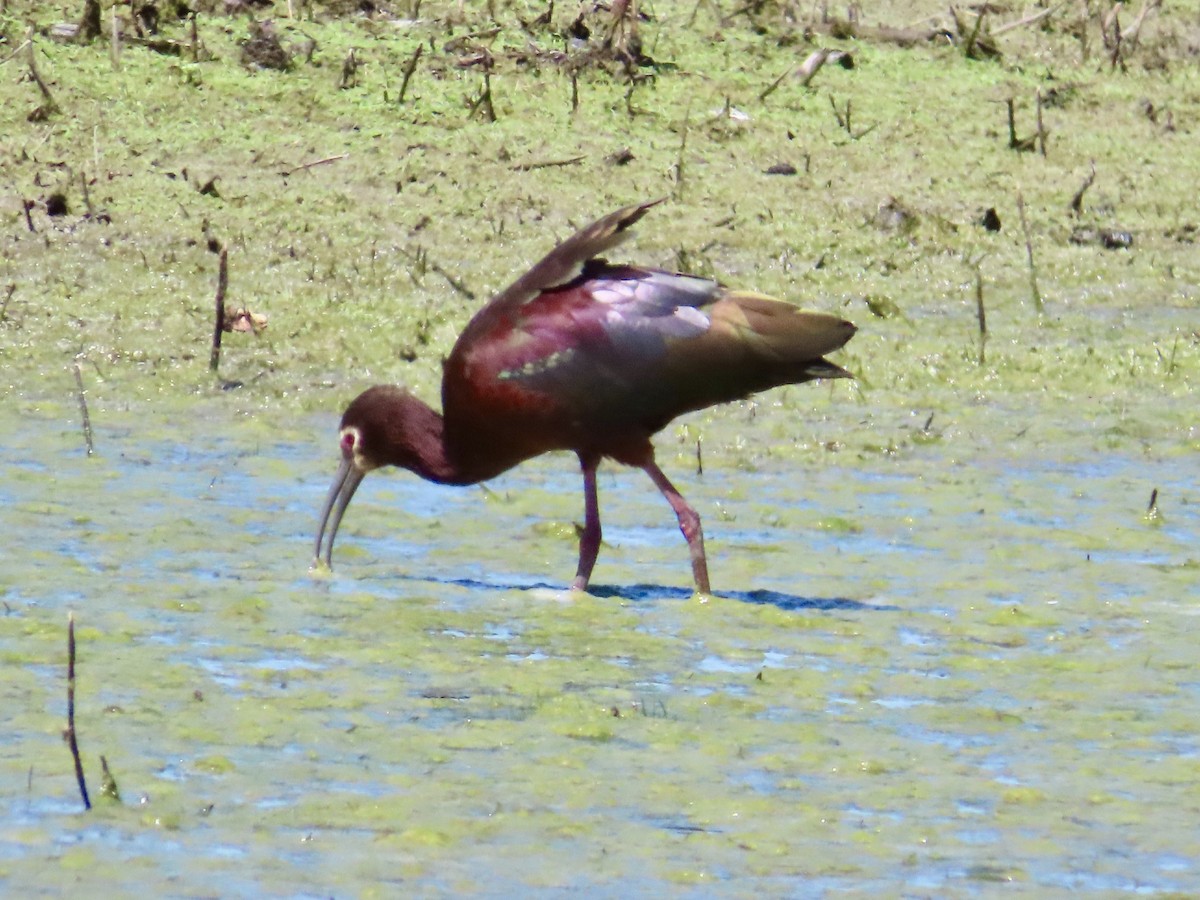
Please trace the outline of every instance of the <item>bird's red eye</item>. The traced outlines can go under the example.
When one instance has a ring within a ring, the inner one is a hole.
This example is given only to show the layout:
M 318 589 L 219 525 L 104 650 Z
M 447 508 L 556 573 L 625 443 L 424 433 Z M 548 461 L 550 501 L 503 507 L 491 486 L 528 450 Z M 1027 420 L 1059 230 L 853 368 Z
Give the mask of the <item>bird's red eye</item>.
M 340 448 L 344 456 L 348 457 L 354 454 L 356 443 L 356 432 L 347 430 L 340 437 Z

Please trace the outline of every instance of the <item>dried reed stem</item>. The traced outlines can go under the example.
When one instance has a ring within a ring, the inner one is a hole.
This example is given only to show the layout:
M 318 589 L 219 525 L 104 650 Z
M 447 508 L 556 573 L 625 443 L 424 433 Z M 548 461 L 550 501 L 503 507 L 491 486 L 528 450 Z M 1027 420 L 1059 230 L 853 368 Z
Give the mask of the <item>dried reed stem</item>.
M 228 281 L 227 264 L 227 248 L 222 246 L 219 252 L 219 262 L 218 283 L 215 300 L 215 318 L 210 359 L 210 371 L 214 373 L 218 372 L 221 344 L 225 318 L 225 299 Z
M 72 755 L 77 781 L 85 809 L 90 810 L 91 806 L 77 740 L 75 725 L 75 669 L 76 649 L 73 611 L 68 616 L 68 721 L 65 736 Z
M 91 457 L 94 453 L 93 433 L 83 384 L 80 364 L 77 360 L 73 366 L 73 370 L 77 391 L 77 398 L 81 415 L 81 422 L 88 456 Z

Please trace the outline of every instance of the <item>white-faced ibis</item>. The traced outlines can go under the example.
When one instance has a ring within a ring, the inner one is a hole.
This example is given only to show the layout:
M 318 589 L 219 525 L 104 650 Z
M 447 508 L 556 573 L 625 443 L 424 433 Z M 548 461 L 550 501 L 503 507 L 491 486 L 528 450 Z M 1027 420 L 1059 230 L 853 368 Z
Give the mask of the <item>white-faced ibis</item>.
M 655 202 L 620 209 L 569 237 L 472 317 L 443 365 L 442 415 L 398 386 L 372 386 L 352 401 L 341 419 L 339 438 L 342 460 L 321 513 L 315 549 L 318 562 L 331 513 L 325 563 L 331 567 L 333 544 L 343 515 L 365 474 L 383 466 L 400 466 L 438 484 L 467 485 L 490 479 L 526 460 L 552 450 L 571 450 L 579 456 L 584 481 L 585 517 L 573 588 L 587 588 L 601 543 L 596 474 L 602 457 L 643 469 L 671 505 L 689 547 L 696 590 L 710 592 L 700 518 L 656 464 L 651 437 L 679 415 L 778 386 L 818 379 L 849 377 L 849 373 L 822 357 L 846 343 L 857 329 L 833 315 L 798 310 L 790 304 L 754 293 L 730 290 L 709 279 L 605 261 L 599 256 L 616 246 Z

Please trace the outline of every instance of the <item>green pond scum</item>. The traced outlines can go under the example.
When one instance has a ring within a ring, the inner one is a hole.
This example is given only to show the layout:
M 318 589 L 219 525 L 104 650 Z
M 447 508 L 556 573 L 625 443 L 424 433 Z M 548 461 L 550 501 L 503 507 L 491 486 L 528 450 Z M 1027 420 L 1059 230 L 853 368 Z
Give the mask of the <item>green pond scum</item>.
M 1199 252 L 1200 4 L 851 4 L 648 1 L 618 6 L 509 2 L 95 3 L 100 35 L 77 40 L 86 4 L 0 0 L 0 783 L 0 892 L 7 896 L 631 896 L 1038 896 L 1200 893 L 1200 691 L 1194 633 L 1200 590 Z M 539 458 L 479 489 L 438 489 L 404 473 L 371 478 L 343 525 L 336 573 L 308 573 L 315 519 L 332 471 L 339 411 L 367 384 L 396 381 L 434 402 L 443 358 L 473 311 L 575 228 L 619 206 L 665 196 L 620 251 L 636 262 L 699 273 L 854 320 L 860 333 L 835 357 L 857 380 L 787 388 L 684 418 L 658 436 L 659 461 L 705 519 L 715 598 L 692 599 L 684 545 L 669 510 L 640 472 L 602 467 L 605 543 L 590 595 L 567 593 L 583 506 L 573 457 Z M 84 814 L 64 733 L 68 611 L 76 615 L 75 728 L 95 807 Z M 256 328 L 224 334 L 217 374 L 209 367 L 220 247 L 228 252 L 227 311 Z M 102 755 L 120 797 L 102 796 Z

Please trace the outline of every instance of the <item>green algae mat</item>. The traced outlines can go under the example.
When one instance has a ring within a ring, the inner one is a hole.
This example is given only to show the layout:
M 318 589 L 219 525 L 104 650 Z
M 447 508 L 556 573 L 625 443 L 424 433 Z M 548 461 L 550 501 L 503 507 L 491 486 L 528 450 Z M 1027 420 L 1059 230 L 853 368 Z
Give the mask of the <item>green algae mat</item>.
M 110 5 L 92 42 L 65 41 L 83 10 L 0 2 L 0 781 L 0 893 L 17 896 L 711 895 L 1194 895 L 1200 891 L 1200 675 L 1192 630 L 1200 600 L 1200 212 L 1193 187 L 1200 181 L 1200 6 L 990 5 L 984 17 L 934 4 L 883 4 L 848 21 L 796 3 L 646 3 L 625 14 L 520 3 L 292 4 L 148 4 L 116 7 L 119 53 L 112 52 Z M 788 388 L 684 418 L 658 436 L 660 463 L 704 518 L 715 598 L 693 598 L 686 550 L 668 506 L 639 471 L 601 468 L 605 540 L 590 595 L 569 594 L 583 501 L 573 456 L 536 459 L 481 488 L 439 489 L 403 472 L 368 478 L 340 531 L 335 573 L 309 572 L 317 513 L 334 469 L 339 410 L 366 384 L 394 380 L 435 402 L 442 358 L 473 311 L 572 229 L 614 208 L 663 195 L 622 252 L 635 261 L 707 275 L 853 319 L 861 330 L 837 358 L 858 380 Z M 219 247 L 228 251 L 227 308 L 265 317 L 265 329 L 225 333 L 218 372 L 209 371 Z M 67 616 L 76 616 L 75 728 L 94 807 L 85 813 L 67 744 Z

